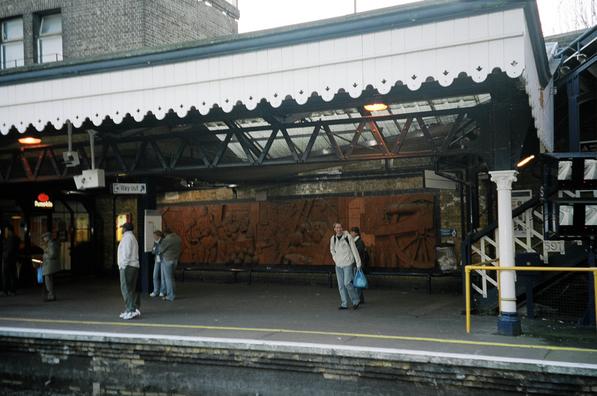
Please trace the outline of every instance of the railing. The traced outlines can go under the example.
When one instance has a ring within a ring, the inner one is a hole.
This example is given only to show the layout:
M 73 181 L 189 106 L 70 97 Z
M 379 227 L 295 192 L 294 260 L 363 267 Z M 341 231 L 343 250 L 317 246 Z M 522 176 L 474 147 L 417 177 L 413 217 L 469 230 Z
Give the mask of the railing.
M 512 213 L 514 229 L 513 234 L 514 243 L 516 252 L 537 252 L 545 264 L 551 254 L 565 254 L 565 241 L 553 240 L 545 241 L 543 235 L 543 207 L 539 198 L 531 198 L 531 190 L 513 190 L 513 204 L 518 201 L 519 205 Z M 472 235 L 470 239 L 462 245 L 470 250 L 471 255 L 476 255 L 481 262 L 496 262 L 499 258 L 499 245 L 497 235 L 497 224 L 493 223 L 482 230 Z M 485 271 L 477 271 L 480 276 L 479 283 L 471 285 L 473 289 L 484 298 L 488 298 L 488 290 L 497 287 L 497 280 Z M 597 199 L 597 191 L 591 190 L 579 190 L 577 191 L 559 191 L 560 196 L 565 196 L 576 198 L 589 195 Z M 469 259 L 464 265 L 471 263 Z
M 596 317 L 597 319 L 597 268 L 591 267 L 592 268 L 562 267 L 498 267 L 482 265 L 467 265 L 465 268 L 465 278 L 466 318 L 466 332 L 470 334 L 471 328 L 471 317 L 470 313 L 471 309 L 471 302 L 470 297 L 471 290 L 470 275 L 471 271 L 490 271 L 495 270 L 497 274 L 500 271 L 524 271 L 547 272 L 593 272 L 593 288 L 594 298 L 593 303 Z M 499 300 L 499 281 L 498 283 L 498 302 Z M 497 276 L 498 280 L 501 277 Z M 597 329 L 597 322 L 596 324 L 596 331 Z
M 542 233 L 538 230 L 542 230 L 542 213 L 537 211 L 541 204 L 540 197 L 530 198 L 512 211 L 515 227 L 514 239 L 515 245 L 527 251 L 532 251 L 539 250 L 544 253 L 542 257 L 546 262 L 547 258 L 546 246 L 543 243 Z M 499 245 L 497 235 L 497 222 L 494 222 L 477 232 L 468 235 L 463 244 L 463 253 L 462 257 L 467 259 L 463 261 L 464 266 L 469 265 L 471 255 L 477 255 L 482 263 L 495 263 L 499 258 Z M 498 280 L 483 270 L 477 270 L 480 277 L 480 284 L 471 285 L 473 289 L 484 298 L 487 298 L 489 289 L 497 287 Z M 478 246 L 473 245 L 478 242 Z
M 2 59 L 0 63 L 0 70 L 6 70 L 21 67 L 27 66 L 28 60 L 35 64 L 50 63 L 66 60 L 62 53 L 49 53 L 47 54 L 41 54 L 36 57 L 29 57 L 7 60 Z

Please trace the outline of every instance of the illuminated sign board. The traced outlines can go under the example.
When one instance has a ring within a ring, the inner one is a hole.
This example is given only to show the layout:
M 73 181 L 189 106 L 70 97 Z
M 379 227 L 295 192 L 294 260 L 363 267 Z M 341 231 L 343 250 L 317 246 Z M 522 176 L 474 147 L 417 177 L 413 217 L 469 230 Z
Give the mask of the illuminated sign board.
M 51 201 L 49 196 L 45 193 L 40 193 L 37 197 L 37 198 L 34 202 L 34 207 L 37 208 L 50 209 L 54 206 L 52 201 Z

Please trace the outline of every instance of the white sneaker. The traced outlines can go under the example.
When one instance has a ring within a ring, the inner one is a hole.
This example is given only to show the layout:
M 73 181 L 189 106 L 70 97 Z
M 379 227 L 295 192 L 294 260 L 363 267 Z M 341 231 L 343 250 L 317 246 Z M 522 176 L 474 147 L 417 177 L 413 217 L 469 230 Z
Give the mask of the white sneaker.
M 164 297 L 166 295 L 164 293 L 160 293 L 159 295 L 160 297 Z
M 158 294 L 159 293 L 153 292 L 148 296 L 152 297 L 156 297 Z
M 124 317 L 127 313 L 125 310 L 124 312 L 123 312 L 119 314 L 119 318 L 123 319 Z
M 126 315 L 121 319 L 126 320 L 131 320 L 140 317 L 140 311 L 136 310 L 136 311 L 126 313 Z

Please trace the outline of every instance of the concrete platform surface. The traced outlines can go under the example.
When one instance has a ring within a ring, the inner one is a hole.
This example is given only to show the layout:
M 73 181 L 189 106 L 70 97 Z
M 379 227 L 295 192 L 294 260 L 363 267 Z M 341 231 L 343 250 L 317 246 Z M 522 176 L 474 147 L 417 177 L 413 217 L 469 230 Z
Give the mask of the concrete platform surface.
M 387 288 L 366 290 L 366 303 L 357 310 L 338 311 L 338 291 L 321 285 L 303 285 L 259 282 L 252 285 L 194 281 L 178 284 L 178 298 L 173 303 L 142 295 L 142 318 L 130 321 L 119 320 L 118 315 L 124 308 L 117 280 L 79 280 L 57 285 L 57 302 L 41 302 L 41 289 L 24 290 L 12 297 L 0 297 L 0 332 L 4 335 L 46 334 L 52 337 L 124 337 L 173 342 L 221 342 L 247 348 L 257 345 L 262 348 L 311 348 L 371 356 L 387 354 L 406 354 L 417 359 L 450 359 L 455 357 L 499 364 L 531 364 L 566 371 L 583 369 L 597 374 L 597 336 L 594 329 L 568 329 L 563 337 L 556 328 L 546 337 L 533 336 L 507 337 L 496 335 L 496 317 L 474 316 L 472 335 L 465 334 L 462 296 L 451 294 L 428 294 L 406 288 Z M 534 334 L 537 327 L 546 328 L 542 322 L 523 321 L 523 326 Z

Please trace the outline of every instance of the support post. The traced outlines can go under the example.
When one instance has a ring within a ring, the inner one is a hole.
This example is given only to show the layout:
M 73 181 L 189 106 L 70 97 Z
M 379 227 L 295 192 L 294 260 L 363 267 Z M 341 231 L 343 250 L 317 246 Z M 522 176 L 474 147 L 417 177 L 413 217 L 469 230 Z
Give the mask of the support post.
M 139 244 L 139 251 L 140 267 L 138 283 L 138 288 L 142 293 L 147 294 L 151 291 L 152 285 L 152 278 L 154 262 L 154 258 L 151 252 L 145 252 L 144 249 L 145 223 L 145 210 L 155 210 L 156 208 L 157 201 L 154 182 L 150 177 L 143 180 L 146 184 L 147 188 L 146 194 L 140 195 L 137 200 L 137 208 L 138 230 L 137 237 Z
M 504 267 L 512 267 L 515 265 L 514 258 L 514 250 L 513 227 L 511 194 L 512 184 L 516 179 L 518 172 L 513 170 L 490 171 L 491 180 L 497 184 L 498 214 L 499 256 L 499 266 Z M 498 320 L 498 333 L 501 335 L 516 336 L 522 333 L 520 319 L 517 314 L 516 304 L 515 271 L 499 271 L 500 287 L 499 291 L 500 309 L 500 314 Z
M 568 150 L 571 152 L 575 152 L 580 151 L 580 116 L 578 100 L 580 89 L 579 76 L 576 76 L 567 82 L 568 110 Z

